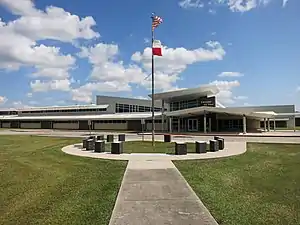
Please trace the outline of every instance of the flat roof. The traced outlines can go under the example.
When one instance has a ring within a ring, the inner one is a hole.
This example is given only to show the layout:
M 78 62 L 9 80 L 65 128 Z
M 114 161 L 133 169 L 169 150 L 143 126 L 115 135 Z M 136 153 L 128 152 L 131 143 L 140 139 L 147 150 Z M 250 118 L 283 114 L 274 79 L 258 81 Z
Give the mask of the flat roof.
M 79 115 L 59 116 L 4 116 L 0 117 L 1 120 L 9 120 L 7 121 L 14 120 L 35 120 L 40 121 L 45 120 L 56 121 L 77 120 L 134 120 L 151 118 L 152 114 L 151 112 L 147 113 L 120 113 L 110 114 L 90 115 Z M 156 111 L 155 116 L 161 116 L 161 112 L 157 112 Z
M 205 85 L 195 88 L 188 88 L 172 91 L 167 92 L 157 93 L 153 95 L 155 100 L 164 100 L 167 102 L 171 101 L 169 100 L 179 99 L 193 97 L 198 97 L 211 96 L 215 95 L 220 92 L 219 91 L 218 87 L 215 85 Z M 150 95 L 148 96 L 152 98 L 152 95 Z

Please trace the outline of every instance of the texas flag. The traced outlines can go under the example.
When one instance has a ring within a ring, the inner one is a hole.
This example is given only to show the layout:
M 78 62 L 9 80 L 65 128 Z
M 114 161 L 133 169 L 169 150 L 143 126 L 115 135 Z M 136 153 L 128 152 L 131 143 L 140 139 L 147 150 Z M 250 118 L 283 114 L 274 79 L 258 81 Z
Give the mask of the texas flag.
M 158 56 L 162 56 L 162 46 L 160 41 L 159 40 L 155 40 L 153 41 L 152 50 L 152 54 Z

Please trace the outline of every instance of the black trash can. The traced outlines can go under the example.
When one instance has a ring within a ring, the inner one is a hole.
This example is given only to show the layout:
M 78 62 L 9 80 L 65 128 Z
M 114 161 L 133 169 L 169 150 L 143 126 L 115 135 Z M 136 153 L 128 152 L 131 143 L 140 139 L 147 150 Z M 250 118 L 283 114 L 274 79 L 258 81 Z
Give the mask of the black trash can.
M 169 134 L 165 134 L 164 137 L 164 142 L 171 142 L 171 135 Z
M 114 140 L 114 135 L 107 135 L 107 142 L 113 142 Z
M 105 152 L 105 141 L 103 140 L 99 140 L 95 142 L 95 152 L 100 152 L 98 153 L 102 152 Z
M 195 143 L 196 153 L 206 153 L 207 151 L 207 143 L 204 141 L 196 141 Z
M 125 141 L 125 134 L 119 134 L 118 137 L 118 141 Z
M 111 145 L 111 154 L 122 154 L 123 152 L 123 142 L 112 142 Z
M 211 152 L 215 152 L 219 150 L 218 143 L 218 141 L 216 140 L 210 140 L 210 150 Z
M 221 137 L 218 136 L 214 136 L 214 140 L 217 140 Z
M 175 145 L 175 155 L 186 155 L 187 153 L 187 144 L 184 142 L 176 142 Z

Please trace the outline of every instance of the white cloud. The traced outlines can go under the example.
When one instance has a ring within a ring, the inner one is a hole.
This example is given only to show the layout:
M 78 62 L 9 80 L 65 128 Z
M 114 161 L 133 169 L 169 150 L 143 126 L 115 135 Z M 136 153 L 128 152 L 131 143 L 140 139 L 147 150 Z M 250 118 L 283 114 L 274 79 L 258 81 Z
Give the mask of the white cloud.
M 142 52 L 137 52 L 132 55 L 132 63 L 125 65 L 122 61 L 118 59 L 119 55 L 119 50 L 118 45 L 99 43 L 90 47 L 81 47 L 81 51 L 77 55 L 82 58 L 87 58 L 92 65 L 92 71 L 90 75 L 88 83 L 72 91 L 72 99 L 76 101 L 90 102 L 94 92 L 108 92 L 131 91 L 131 85 L 137 85 L 151 89 L 151 79 L 148 79 L 151 72 L 151 48 L 147 48 Z M 187 66 L 194 63 L 215 60 L 219 60 L 223 59 L 225 52 L 220 43 L 211 41 L 206 43 L 206 47 L 192 50 L 188 50 L 184 48 L 176 48 L 176 49 L 164 47 L 164 52 L 162 57 L 156 57 L 155 62 L 155 90 L 171 90 L 175 88 L 174 85 L 179 78 L 179 74 L 185 70 Z
M 220 103 L 225 104 L 233 104 L 236 102 L 237 98 L 237 97 L 233 95 L 232 89 L 236 87 L 240 86 L 239 80 L 238 82 L 237 80 L 231 81 L 224 81 L 216 80 L 214 81 L 209 84 L 214 85 L 215 85 L 219 88 L 220 92 L 217 94 L 217 98 Z
M 209 8 L 208 12 L 212 14 L 216 14 L 216 9 L 211 7 L 217 7 L 221 5 L 224 6 L 228 7 L 232 12 L 246 12 L 254 9 L 260 6 L 265 6 L 269 4 L 272 0 L 212 0 L 207 3 L 207 5 L 211 8 Z M 204 4 L 199 0 L 193 0 L 195 1 L 189 0 L 180 0 L 179 3 L 180 7 L 185 8 L 191 8 L 204 7 Z M 288 1 L 289 0 L 283 0 L 282 4 L 284 8 L 285 6 Z
M 216 14 L 216 10 L 213 9 L 209 9 L 208 12 L 209 14 L 214 15 Z
M 257 0 L 228 0 L 227 3 L 229 7 L 230 10 L 234 12 L 244 12 L 248 11 L 257 7 Z
M 20 109 L 24 108 L 28 108 L 33 107 L 27 104 L 25 104 L 20 101 L 15 101 L 11 103 L 11 106 L 14 108 Z
M 233 98 L 236 100 L 246 100 L 249 98 L 246 96 L 237 96 Z
M 296 92 L 300 92 L 300 85 L 296 88 Z
M 127 91 L 131 91 L 131 87 L 128 84 L 124 83 L 114 82 L 109 81 L 105 82 L 92 82 L 85 84 L 79 88 L 71 90 L 72 100 L 80 102 L 90 103 L 92 102 L 93 92 L 99 91 L 102 92 L 116 92 Z
M 7 24 L 8 28 L 14 32 L 20 34 L 33 40 L 39 40 L 50 39 L 57 40 L 65 42 L 70 42 L 78 38 L 89 39 L 100 37 L 99 33 L 93 31 L 92 28 L 96 23 L 92 17 L 87 17 L 80 19 L 77 15 L 73 15 L 61 8 L 50 6 L 46 7 L 45 11 L 40 10 L 35 8 L 35 6 L 33 2 L 29 0 L 0 0 L 0 4 L 4 5 L 7 8 L 13 13 L 21 16 L 21 17 Z
M 0 96 L 0 105 L 5 104 L 6 103 L 8 99 L 4 96 Z
M 50 47 L 43 45 L 39 45 L 34 41 L 26 37 L 13 32 L 3 23 L 0 27 L 0 68 L 9 69 L 18 69 L 22 66 L 33 66 L 41 68 L 67 68 L 75 63 L 75 59 L 70 55 L 62 55 L 59 48 L 55 47 Z
M 241 77 L 245 75 L 239 72 L 223 72 L 219 74 L 218 77 Z
M 283 0 L 283 7 L 285 7 L 288 1 L 289 0 Z
M 182 0 L 179 2 L 179 6 L 183 8 L 200 8 L 204 7 L 204 5 L 201 0 Z
M 27 97 L 30 98 L 34 95 L 31 93 L 27 93 Z
M 146 44 L 150 43 L 150 39 L 148 38 L 144 38 L 144 43 Z
M 1 4 L 10 10 L 13 14 L 18 15 L 34 15 L 38 14 L 38 12 L 34 7 L 33 1 L 31 0 L 0 0 L 0 4 Z
M 49 80 L 45 81 L 37 80 L 31 82 L 30 85 L 32 89 L 33 92 L 39 92 L 58 91 L 69 91 L 70 89 L 70 85 L 71 83 L 69 79 L 65 79 L 63 80 Z
M 162 51 L 164 56 L 155 58 L 155 77 L 156 81 L 155 84 L 157 89 L 167 90 L 171 88 L 175 82 L 179 79 L 179 75 L 187 68 L 187 66 L 195 63 L 202 62 L 217 60 L 222 60 L 226 53 L 219 42 L 208 41 L 205 48 L 201 48 L 190 50 L 186 49 L 182 47 L 178 48 L 169 48 L 164 45 Z M 151 60 L 152 52 L 151 48 L 145 48 L 143 52 L 137 52 L 133 54 L 131 58 L 134 62 L 139 63 L 142 68 L 147 72 L 147 74 L 151 73 L 151 67 L 152 63 Z M 143 82 L 144 85 L 148 86 L 150 82 Z
M 149 100 L 149 97 L 141 96 L 137 96 L 133 98 L 135 98 L 135 99 L 148 100 Z
M 79 39 L 83 39 L 90 40 L 101 36 L 91 28 L 96 24 L 92 17 L 85 17 L 81 18 L 68 12 L 61 8 L 52 6 L 47 6 L 44 10 L 36 9 L 34 1 L 28 0 L 0 0 L 0 6 L 2 5 L 18 18 L 6 23 L 0 19 L 0 69 L 13 70 L 17 70 L 21 67 L 29 67 L 36 70 L 29 76 L 32 78 L 42 78 L 45 80 L 37 80 L 30 83 L 33 92 L 42 92 L 53 90 L 60 90 L 65 91 L 70 90 L 70 83 L 75 83 L 69 80 L 69 72 L 74 66 L 76 61 L 74 57 L 69 54 L 62 54 L 60 48 L 53 46 L 47 46 L 44 44 L 38 44 L 38 41 L 43 40 L 50 39 L 62 42 L 75 43 Z
M 138 84 L 142 82 L 147 76 L 140 67 L 133 64 L 129 64 L 128 66 L 124 65 L 123 61 L 119 61 L 118 58 L 119 50 L 118 45 L 113 44 L 109 44 L 99 43 L 89 48 L 83 47 L 78 55 L 82 58 L 87 57 L 92 65 L 93 67 L 92 72 L 90 78 L 94 80 L 101 81 L 106 81 L 124 83 L 133 83 Z

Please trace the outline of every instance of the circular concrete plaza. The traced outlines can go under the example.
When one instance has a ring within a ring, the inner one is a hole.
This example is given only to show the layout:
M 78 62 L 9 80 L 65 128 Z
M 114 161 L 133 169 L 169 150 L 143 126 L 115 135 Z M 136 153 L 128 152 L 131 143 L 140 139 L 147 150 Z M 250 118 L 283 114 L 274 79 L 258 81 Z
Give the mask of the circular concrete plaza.
M 67 146 L 61 149 L 62 151 L 68 154 L 73 155 L 86 157 L 106 159 L 119 160 L 130 160 L 130 161 L 134 160 L 138 161 L 143 160 L 143 161 L 147 160 L 151 161 L 151 160 L 155 161 L 166 160 L 181 160 L 204 159 L 208 159 L 226 157 L 242 154 L 246 151 L 246 142 L 226 142 L 224 150 L 220 150 L 216 152 L 210 152 L 198 154 L 199 153 L 189 153 L 186 155 L 176 155 L 161 153 L 134 153 L 112 154 L 109 152 L 98 153 L 93 151 L 88 151 L 82 148 L 82 144 L 76 144 Z M 175 142 L 174 144 L 174 152 L 175 150 Z

